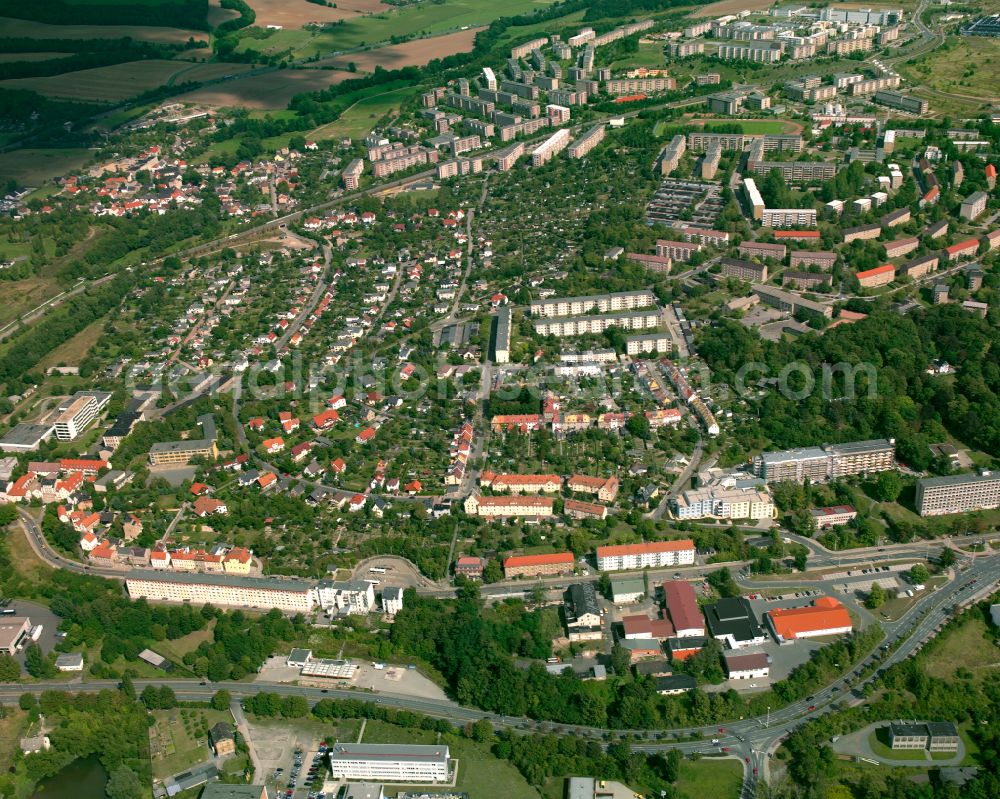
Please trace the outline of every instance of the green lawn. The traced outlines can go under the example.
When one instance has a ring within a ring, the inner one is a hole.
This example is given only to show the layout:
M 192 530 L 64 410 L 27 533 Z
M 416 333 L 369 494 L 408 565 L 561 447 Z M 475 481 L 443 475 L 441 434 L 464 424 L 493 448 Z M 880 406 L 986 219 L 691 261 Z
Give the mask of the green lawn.
M 311 132 L 311 136 L 318 139 L 335 138 L 347 136 L 356 139 L 362 138 L 369 133 L 379 118 L 396 108 L 409 97 L 422 90 L 422 87 L 407 87 L 363 98 L 344 112 L 340 118 Z
M 680 794 L 691 797 L 712 798 L 734 797 L 739 796 L 743 780 L 743 769 L 740 763 L 731 759 L 701 759 L 696 761 L 682 760 L 676 785 Z
M 986 621 L 974 617 L 968 619 L 962 626 L 943 637 L 930 653 L 926 663 L 927 675 L 951 681 L 959 668 L 969 669 L 975 676 L 993 676 L 1000 659 L 1000 649 L 990 639 Z
M 637 52 L 630 54 L 624 58 L 616 61 L 611 65 L 615 69 L 632 69 L 638 67 L 665 67 L 666 61 L 663 50 L 663 43 L 658 42 L 649 44 L 640 44 Z
M 527 783 L 514 766 L 493 756 L 485 746 L 464 738 L 449 738 L 445 742 L 449 747 L 452 758 L 458 760 L 458 777 L 456 790 L 466 792 L 472 797 L 507 797 L 521 799 L 540 799 L 539 793 Z M 439 740 L 436 732 L 397 727 L 380 721 L 368 721 L 363 738 L 364 743 L 404 743 L 433 744 Z M 394 795 L 399 790 L 405 790 L 407 786 L 387 786 L 385 788 L 386 795 Z
M 221 721 L 232 723 L 232 717 L 229 711 L 217 711 L 209 709 L 173 709 L 165 711 L 153 711 L 155 723 L 150 730 L 150 746 L 153 776 L 161 779 L 183 771 L 209 759 L 212 755 L 208 742 L 207 731 L 215 724 Z

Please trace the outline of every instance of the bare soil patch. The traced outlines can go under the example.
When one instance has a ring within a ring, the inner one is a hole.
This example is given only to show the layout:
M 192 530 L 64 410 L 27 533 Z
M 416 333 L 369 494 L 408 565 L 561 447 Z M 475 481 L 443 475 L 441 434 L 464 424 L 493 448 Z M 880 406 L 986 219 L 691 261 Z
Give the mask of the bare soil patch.
M 409 66 L 423 66 L 433 59 L 471 50 L 474 43 L 475 35 L 484 28 L 479 27 L 431 38 L 414 40 L 398 45 L 391 45 L 323 60 L 317 63 L 345 68 L 352 61 L 359 71 L 372 72 L 379 65 L 388 70 Z
M 773 6 L 773 0 L 719 0 L 719 1 L 697 8 L 688 15 L 692 17 L 714 17 L 727 14 L 736 13 L 743 10 L 760 11 Z
M 182 102 L 203 104 L 216 107 L 237 106 L 261 110 L 285 108 L 295 94 L 320 90 L 355 76 L 346 71 L 330 70 L 283 70 L 278 72 L 235 79 L 222 84 L 195 90 L 180 96 Z
M 301 0 L 248 0 L 256 15 L 255 26 L 260 27 L 271 25 L 277 25 L 287 29 L 298 29 L 310 23 L 322 23 L 335 21 L 371 11 L 391 8 L 376 1 L 373 8 L 363 11 L 355 10 L 358 5 L 370 5 L 372 0 L 350 0 L 346 3 L 336 2 L 337 8 L 332 8 Z

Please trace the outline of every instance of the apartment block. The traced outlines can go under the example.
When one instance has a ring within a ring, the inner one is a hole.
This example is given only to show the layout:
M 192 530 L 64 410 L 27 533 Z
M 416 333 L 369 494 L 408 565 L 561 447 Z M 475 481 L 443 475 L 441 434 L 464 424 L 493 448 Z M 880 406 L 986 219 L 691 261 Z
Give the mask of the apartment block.
M 966 220 L 973 221 L 985 211 L 988 199 L 988 195 L 982 191 L 977 191 L 965 198 L 960 205 L 960 216 Z
M 596 552 L 598 571 L 635 570 L 645 568 L 660 568 L 668 566 L 689 565 L 694 563 L 695 549 L 694 542 L 690 539 L 607 546 L 598 547 Z
M 911 220 L 911 214 L 909 208 L 902 208 L 884 215 L 880 220 L 881 227 L 890 228 L 907 223 Z
M 761 224 L 766 227 L 779 228 L 816 227 L 817 219 L 817 213 L 815 209 L 771 209 L 764 207 L 762 214 Z
M 823 269 L 831 269 L 835 264 L 837 256 L 835 252 L 822 251 L 794 250 L 790 253 L 789 260 L 790 267 L 805 266 L 815 265 Z
M 694 254 L 701 251 L 702 245 L 698 242 L 683 241 L 657 240 L 655 247 L 655 254 L 660 257 L 666 257 L 678 261 L 687 261 L 691 259 Z
M 752 289 L 764 304 L 793 314 L 800 309 L 821 315 L 827 318 L 832 318 L 832 308 L 828 306 L 807 299 L 793 293 L 764 284 L 753 284 Z
M 348 190 L 354 190 L 359 189 L 360 179 L 364 169 L 364 160 L 357 158 L 351 161 L 343 171 L 341 176 L 344 188 Z
M 668 175 L 677 168 L 680 160 L 686 150 L 686 139 L 682 134 L 678 134 L 673 137 L 671 141 L 661 152 L 659 159 L 660 173 L 663 175 Z
M 525 147 L 523 142 L 518 142 L 497 152 L 496 157 L 496 162 L 498 171 L 503 172 L 508 171 L 513 168 L 519 158 L 523 157 Z
M 857 240 L 869 240 L 877 238 L 881 235 L 881 226 L 874 223 L 842 229 L 845 244 Z
M 848 94 L 853 97 L 875 94 L 877 92 L 881 90 L 898 88 L 900 84 L 900 76 L 894 74 L 876 78 L 868 79 L 863 78 L 850 83 L 847 87 Z
M 484 470 L 481 474 L 479 482 L 481 487 L 487 487 L 498 492 L 508 492 L 514 494 L 529 493 L 533 494 L 542 493 L 554 493 L 560 490 L 563 482 L 561 476 L 554 474 L 496 474 L 489 470 Z
M 729 232 L 711 229 L 690 227 L 686 227 L 681 230 L 684 241 L 696 241 L 701 244 L 720 247 L 724 247 L 729 243 L 730 237 Z
M 906 95 L 898 92 L 881 89 L 875 92 L 873 101 L 878 104 L 919 115 L 923 115 L 927 113 L 929 109 L 929 105 L 928 101 L 923 99 Z
M 773 244 L 751 240 L 748 240 L 740 243 L 738 250 L 740 255 L 748 257 L 771 258 L 779 261 L 784 259 L 786 254 L 786 247 L 782 244 Z
M 315 598 L 312 583 L 294 578 L 261 578 L 219 574 L 182 573 L 166 571 L 139 571 L 128 572 L 125 582 L 130 597 L 134 599 L 142 598 L 152 601 L 202 604 L 265 609 L 277 608 L 288 612 L 307 612 L 313 609 Z
M 465 513 L 469 515 L 492 518 L 529 517 L 547 517 L 553 515 L 553 499 L 545 497 L 525 496 L 483 496 L 473 493 L 465 500 L 464 507 Z
M 704 180 L 712 180 L 716 175 L 722 155 L 722 150 L 720 145 L 716 143 L 707 150 L 701 162 L 701 178 Z
M 554 133 L 532 151 L 532 165 L 536 167 L 544 164 L 568 146 L 571 135 L 569 129 L 560 129 Z
M 485 160 L 484 156 L 475 158 L 459 158 L 437 163 L 437 175 L 438 179 L 447 179 L 453 177 L 477 174 L 483 171 Z
M 895 278 L 895 267 L 891 264 L 886 264 L 875 268 L 856 273 L 855 277 L 862 288 L 873 288 L 885 285 L 892 282 Z
M 669 52 L 672 57 L 677 58 L 683 58 L 704 53 L 705 46 L 703 42 L 699 41 L 683 41 L 681 42 L 673 43 L 669 45 Z
M 943 251 L 943 255 L 946 262 L 952 262 L 957 261 L 963 258 L 974 256 L 978 250 L 980 243 L 978 239 L 968 239 L 946 247 Z
M 922 277 L 930 272 L 937 270 L 940 261 L 938 253 L 933 253 L 909 261 L 901 265 L 899 269 L 899 275 L 915 279 Z
M 789 286 L 802 290 L 810 290 L 829 282 L 830 280 L 829 276 L 823 273 L 795 271 L 790 269 L 782 272 L 782 287 Z
M 760 264 L 754 262 L 730 258 L 723 258 L 720 260 L 721 270 L 721 274 L 727 277 L 731 277 L 750 282 L 767 282 L 768 270 L 766 265 Z
M 593 127 L 569 146 L 568 153 L 569 157 L 574 158 L 581 158 L 585 156 L 599 144 L 604 139 L 605 133 L 605 127 L 602 123 Z
M 626 352 L 629 356 L 644 353 L 656 352 L 660 354 L 669 354 L 672 349 L 672 345 L 670 337 L 664 333 L 653 333 L 644 335 L 630 336 L 625 338 L 626 346 Z
M 537 317 L 551 317 L 580 315 L 596 311 L 602 313 L 614 312 L 654 306 L 656 301 L 653 292 L 646 290 L 596 295 L 569 297 L 558 297 L 531 301 L 530 306 L 531 315 Z
M 511 49 L 511 59 L 518 59 L 530 55 L 533 50 L 538 49 L 545 46 L 549 41 L 548 37 L 544 37 L 534 39 L 523 44 L 516 46 Z
M 584 316 L 541 319 L 535 322 L 534 326 L 537 333 L 543 336 L 553 335 L 557 337 L 574 336 L 590 333 L 599 334 L 612 326 L 627 330 L 650 329 L 658 327 L 659 311 L 655 309 L 648 311 L 626 311 L 618 313 L 596 316 Z
M 509 124 L 503 124 L 499 125 L 499 134 L 501 141 L 510 141 L 521 135 L 529 136 L 544 128 L 549 127 L 551 121 L 546 117 L 540 117 L 536 119 L 529 119 Z
M 420 165 L 437 163 L 439 156 L 436 149 L 419 146 L 413 146 L 402 149 L 390 157 L 372 162 L 372 172 L 375 177 L 383 177 Z
M 994 509 L 1000 506 L 1000 473 L 984 472 L 980 474 L 965 474 L 921 479 L 917 481 L 916 500 L 915 505 L 920 516 L 940 515 Z
M 769 483 L 789 480 L 799 482 L 805 479 L 820 481 L 853 475 L 885 471 L 895 468 L 895 439 L 877 439 L 872 440 L 765 453 L 755 457 L 753 463 L 755 474 Z
M 906 237 L 889 242 L 885 244 L 886 253 L 888 258 L 894 258 L 904 256 L 917 249 L 921 243 L 918 237 Z
M 740 60 L 758 63 L 777 63 L 782 57 L 782 46 L 777 44 L 733 43 L 724 43 L 719 46 L 718 57 L 723 60 Z
M 606 93 L 613 96 L 618 96 L 634 94 L 654 94 L 676 89 L 676 80 L 671 77 L 652 77 L 654 78 L 613 79 L 604 82 L 604 89 Z
M 505 559 L 503 565 L 506 578 L 549 576 L 572 573 L 574 569 L 575 559 L 571 551 L 551 554 L 518 556 L 511 556 Z
M 775 169 L 780 171 L 785 181 L 789 183 L 806 183 L 827 180 L 833 178 L 837 171 L 837 164 L 830 162 L 792 161 L 760 161 L 752 160 L 748 162 L 748 167 L 753 173 L 765 176 Z
M 759 221 L 763 220 L 765 209 L 764 201 L 755 182 L 752 178 L 744 178 L 743 183 L 744 192 L 751 209 L 751 215 L 752 219 Z

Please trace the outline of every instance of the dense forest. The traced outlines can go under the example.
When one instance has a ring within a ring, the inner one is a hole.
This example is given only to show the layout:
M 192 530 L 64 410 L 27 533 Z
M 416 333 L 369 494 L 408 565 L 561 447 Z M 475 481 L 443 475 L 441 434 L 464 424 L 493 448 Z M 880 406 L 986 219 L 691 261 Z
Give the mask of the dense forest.
M 808 335 L 789 342 L 766 342 L 733 320 L 720 320 L 700 333 L 698 351 L 713 370 L 715 379 L 735 386 L 739 368 L 753 362 L 767 364 L 767 374 L 775 376 L 791 363 L 804 363 L 815 378 L 816 389 L 803 399 L 792 399 L 775 390 L 752 402 L 756 405 L 758 431 L 776 447 L 785 448 L 881 437 L 896 438 L 899 460 L 916 469 L 927 469 L 933 456 L 927 445 L 944 440 L 949 432 L 963 442 L 989 453 L 1000 453 L 1000 329 L 953 303 L 917 310 L 906 317 L 888 309 L 875 309 L 867 319 L 831 330 L 822 336 Z M 823 396 L 823 366 L 871 364 L 876 379 L 872 381 L 861 371 L 853 382 L 854 398 L 848 397 L 844 370 L 834 372 L 829 399 Z M 937 358 L 955 366 L 956 374 L 941 377 L 925 374 L 926 367 Z
M 0 16 L 30 20 L 58 25 L 76 24 L 137 25 L 190 28 L 200 30 L 207 30 L 208 0 L 158 0 L 154 2 L 74 2 L 70 0 L 47 0 L 35 3 L 26 3 L 21 0 L 0 0 Z

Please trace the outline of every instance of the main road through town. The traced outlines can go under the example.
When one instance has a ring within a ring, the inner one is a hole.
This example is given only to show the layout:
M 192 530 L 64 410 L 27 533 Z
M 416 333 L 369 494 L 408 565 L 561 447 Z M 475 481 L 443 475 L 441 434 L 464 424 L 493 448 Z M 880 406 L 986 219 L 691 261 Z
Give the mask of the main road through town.
M 507 717 L 459 705 L 452 701 L 420 698 L 390 693 L 334 688 L 325 689 L 270 682 L 232 683 L 210 683 L 191 680 L 136 681 L 140 690 L 147 684 L 168 684 L 182 701 L 207 699 L 222 687 L 239 699 L 262 692 L 303 696 L 312 704 L 324 698 L 366 701 L 443 718 L 459 726 L 485 718 L 496 727 L 526 732 L 551 731 L 561 734 L 574 734 L 603 741 L 616 737 L 631 739 L 636 751 L 653 752 L 675 748 L 683 752 L 740 758 L 745 772 L 743 796 L 752 797 L 758 779 L 769 776 L 769 755 L 785 736 L 807 721 L 838 709 L 838 702 L 861 702 L 852 691 L 859 691 L 883 669 L 912 655 L 941 628 L 956 609 L 989 595 L 1000 580 L 1000 554 L 986 553 L 962 559 L 961 567 L 954 568 L 949 582 L 935 591 L 927 591 L 900 619 L 880 622 L 886 634 L 881 646 L 845 675 L 808 697 L 770 711 L 759 717 L 735 721 L 724 728 L 705 726 L 665 730 L 616 730 L 549 723 L 521 717 Z M 828 566 L 870 563 L 873 558 L 883 561 L 926 553 L 926 543 L 829 554 L 815 553 L 815 559 Z M 44 682 L 19 685 L 0 685 L 0 702 L 13 703 L 25 692 L 37 694 L 47 690 L 95 691 L 115 687 L 114 681 Z M 29 514 L 22 512 L 27 537 L 38 554 L 49 551 L 36 522 Z M 510 591 L 510 585 L 484 586 L 484 593 Z M 981 540 L 981 535 L 960 540 L 970 542 Z M 66 567 L 66 561 L 60 557 L 57 567 Z M 76 570 L 85 571 L 81 564 L 72 564 Z

